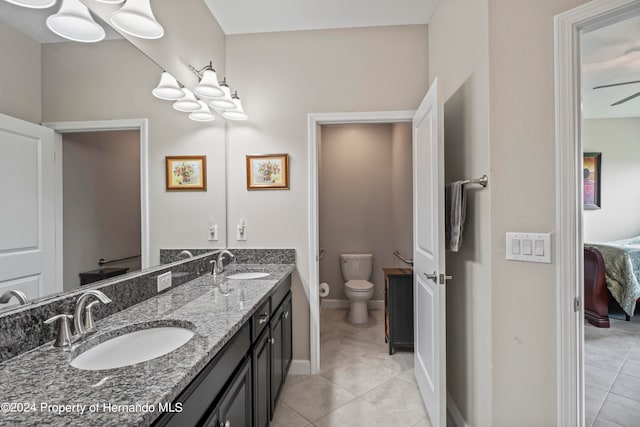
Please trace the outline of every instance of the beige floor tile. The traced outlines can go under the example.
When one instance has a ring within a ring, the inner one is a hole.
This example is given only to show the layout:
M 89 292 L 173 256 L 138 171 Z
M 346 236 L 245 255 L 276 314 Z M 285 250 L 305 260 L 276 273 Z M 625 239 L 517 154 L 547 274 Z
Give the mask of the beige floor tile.
M 415 423 L 413 427 L 433 427 L 433 426 L 428 416 Z
M 585 369 L 585 385 L 602 390 L 609 391 L 616 379 L 618 372 L 614 371 L 607 370 L 593 366 L 586 366 Z
M 388 355 L 388 352 L 381 353 L 379 352 L 375 352 L 367 354 L 359 358 L 359 361 L 371 365 L 375 366 L 389 373 L 394 376 L 398 376 L 407 370 L 413 368 L 414 355 L 413 353 L 401 352 L 398 351 L 392 355 Z
M 305 427 L 309 425 L 310 421 L 305 418 L 290 407 L 283 401 L 279 401 L 277 405 L 273 420 L 270 425 L 273 427 Z
M 603 390 L 595 388 L 589 386 L 585 386 L 585 411 L 586 415 L 596 416 L 599 412 L 608 394 L 608 390 Z
M 637 401 L 629 399 L 610 393 L 607 397 L 596 420 L 596 425 L 600 419 L 615 423 L 624 426 L 637 426 L 640 419 L 640 406 Z
M 417 384 L 415 376 L 415 372 L 413 368 L 407 370 L 397 377 L 400 379 L 412 384 Z
M 393 416 L 398 420 L 413 425 L 417 423 L 422 419 L 428 416 L 419 391 L 417 386 L 402 380 L 394 378 L 390 380 L 378 387 L 364 394 L 362 398 Z
M 349 353 L 332 346 L 325 345 L 321 347 L 320 361 L 321 371 L 325 371 L 336 367 L 349 365 L 355 363 L 358 359 Z
M 359 398 L 332 412 L 313 423 L 318 427 L 377 427 L 387 427 L 391 426 L 398 427 L 410 427 L 410 424 L 402 423 L 389 414 L 363 399 Z
M 382 384 L 394 376 L 389 373 L 384 371 L 375 366 L 369 365 L 361 362 L 357 362 L 352 364 L 330 369 L 321 373 L 321 376 L 355 394 L 360 395 Z
M 356 396 L 348 391 L 337 385 L 318 375 L 314 375 L 290 387 L 283 389 L 280 399 L 298 413 L 312 422 L 325 415 L 331 411 L 344 405 L 355 398 Z
M 610 392 L 633 400 L 638 401 L 638 405 L 640 405 L 640 386 L 638 378 L 621 373 L 617 378 L 610 391 Z

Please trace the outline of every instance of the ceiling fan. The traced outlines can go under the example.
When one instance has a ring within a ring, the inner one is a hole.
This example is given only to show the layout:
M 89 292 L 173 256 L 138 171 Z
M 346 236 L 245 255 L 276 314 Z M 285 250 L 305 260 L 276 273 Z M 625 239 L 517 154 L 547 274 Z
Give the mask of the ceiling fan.
M 593 89 L 599 89 L 611 87 L 627 85 L 631 84 L 640 83 L 640 80 L 633 80 L 635 81 L 630 81 L 610 84 L 602 85 L 594 87 Z M 627 102 L 635 98 L 640 96 L 640 91 L 637 92 L 616 102 L 610 105 L 612 106 L 616 106 Z

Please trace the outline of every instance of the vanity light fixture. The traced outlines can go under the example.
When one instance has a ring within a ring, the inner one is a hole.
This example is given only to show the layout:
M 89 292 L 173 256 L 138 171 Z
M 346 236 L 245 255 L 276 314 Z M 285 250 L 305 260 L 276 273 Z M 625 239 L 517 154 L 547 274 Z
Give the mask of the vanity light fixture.
M 185 112 L 192 112 L 200 110 L 201 106 L 199 102 L 192 91 L 185 87 L 183 87 L 182 90 L 185 96 L 173 103 L 173 108 L 178 111 Z
M 216 98 L 210 101 L 209 104 L 212 107 L 219 110 L 227 110 L 236 108 L 235 104 L 231 97 L 230 89 L 226 82 L 226 78 L 220 83 L 220 87 L 224 93 L 223 97 Z
M 157 87 L 152 90 L 152 94 L 156 97 L 163 100 L 178 100 L 185 97 L 185 93 L 180 87 L 176 79 L 172 75 L 165 71 L 161 75 L 160 81 Z
M 150 0 L 127 0 L 123 7 L 111 15 L 111 23 L 119 30 L 133 36 L 145 39 L 160 39 L 164 34 L 164 30 L 161 24 L 154 17 L 150 4 Z
M 223 111 L 222 114 L 223 118 L 230 120 L 238 121 L 247 120 L 249 116 L 244 112 L 239 96 L 238 98 L 237 91 L 231 96 L 236 106 L 235 109 L 231 110 Z
M 100 3 L 111 4 L 119 4 L 124 2 L 126 0 L 95 0 Z
M 194 92 L 199 96 L 205 98 L 217 98 L 225 95 L 224 91 L 220 86 L 216 73 L 212 66 L 212 60 L 210 63 L 200 70 L 190 67 L 192 71 L 200 77 L 200 81 L 194 88 Z
M 56 3 L 56 0 L 5 0 L 9 3 L 19 6 L 35 9 L 41 9 L 48 8 L 52 6 Z
M 46 25 L 51 31 L 60 36 L 69 40 L 88 43 L 102 41 L 105 37 L 105 30 L 98 24 L 93 19 L 87 7 L 78 0 L 62 0 L 61 7 L 57 13 L 48 17 L 46 21 Z
M 206 122 L 215 120 L 215 116 L 212 114 L 207 105 L 204 101 L 197 101 L 200 105 L 200 109 L 189 114 L 189 119 L 200 122 Z

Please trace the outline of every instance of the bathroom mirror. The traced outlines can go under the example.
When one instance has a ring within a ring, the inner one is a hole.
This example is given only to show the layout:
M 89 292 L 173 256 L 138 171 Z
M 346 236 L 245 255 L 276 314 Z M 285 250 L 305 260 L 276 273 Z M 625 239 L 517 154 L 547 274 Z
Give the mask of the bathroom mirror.
M 213 249 L 226 247 L 225 129 L 223 119 L 209 124 L 190 121 L 186 114 L 173 110 L 171 102 L 156 99 L 151 93 L 166 66 L 159 66 L 146 54 L 112 29 L 94 13 L 94 17 L 107 32 L 107 39 L 97 43 L 78 43 L 59 38 L 46 28 L 45 19 L 58 10 L 59 4 L 44 10 L 27 9 L 0 1 L 0 53 L 6 66 L 0 72 L 0 88 L 4 98 L 0 100 L 0 113 L 37 124 L 44 123 L 58 129 L 56 140 L 64 161 L 60 170 L 61 191 L 55 193 L 62 214 L 55 233 L 64 236 L 55 256 L 62 252 L 62 291 L 69 291 L 80 286 L 81 274 L 108 267 L 134 270 L 160 264 L 160 249 Z M 207 191 L 166 191 L 165 156 L 206 155 Z M 138 210 L 115 219 L 115 214 L 106 215 L 102 211 L 115 205 L 121 210 L 122 202 L 115 197 L 127 192 Z M 130 121 L 147 118 L 145 126 L 128 129 L 109 127 L 110 121 Z M 32 300 L 46 298 L 47 294 L 36 287 L 27 294 Z M 31 51 L 19 50 L 16 41 L 24 41 L 24 37 L 31 39 Z M 123 232 L 134 242 L 123 247 L 116 244 L 124 239 L 113 237 Z M 0 292 L 17 287 L 14 282 L 0 279 Z M 128 147 L 128 151 L 116 151 L 108 142 L 117 140 Z M 6 87 L 28 88 L 30 92 L 12 96 Z M 217 225 L 217 239 L 213 241 L 208 230 Z M 77 122 L 90 123 L 79 133 Z M 0 311 L 13 309 L 8 305 L 0 304 Z M 146 150 L 139 149 L 145 134 Z M 142 266 L 143 253 L 148 261 Z M 97 262 L 102 258 L 106 263 L 101 266 Z

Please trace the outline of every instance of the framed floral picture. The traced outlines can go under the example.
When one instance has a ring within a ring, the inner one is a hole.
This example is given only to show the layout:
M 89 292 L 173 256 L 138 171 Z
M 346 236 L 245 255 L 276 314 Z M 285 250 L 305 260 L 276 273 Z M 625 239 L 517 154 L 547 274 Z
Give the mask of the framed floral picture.
M 206 156 L 166 156 L 166 191 L 206 191 Z
M 602 157 L 601 153 L 584 153 L 583 158 L 583 195 L 584 209 L 586 210 L 601 209 L 601 161 Z
M 289 189 L 288 154 L 273 154 L 269 155 L 246 155 L 247 190 L 274 189 Z

